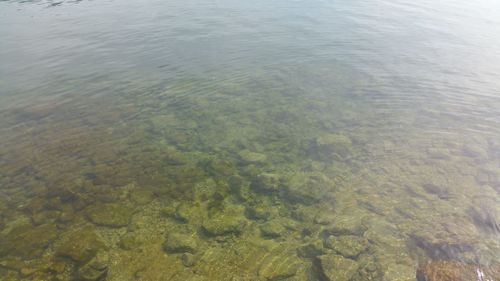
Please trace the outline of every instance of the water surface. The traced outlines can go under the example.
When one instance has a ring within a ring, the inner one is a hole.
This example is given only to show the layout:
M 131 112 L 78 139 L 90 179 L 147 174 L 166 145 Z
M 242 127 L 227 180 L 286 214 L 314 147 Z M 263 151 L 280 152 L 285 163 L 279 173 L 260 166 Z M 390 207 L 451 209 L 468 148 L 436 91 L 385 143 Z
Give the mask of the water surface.
M 439 270 L 469 271 L 482 270 L 491 278 L 500 279 L 494 270 L 500 262 L 500 3 L 487 0 L 471 1 L 290 1 L 156 1 L 44 1 L 0 1 L 0 280 L 416 280 L 417 269 L 429 263 Z

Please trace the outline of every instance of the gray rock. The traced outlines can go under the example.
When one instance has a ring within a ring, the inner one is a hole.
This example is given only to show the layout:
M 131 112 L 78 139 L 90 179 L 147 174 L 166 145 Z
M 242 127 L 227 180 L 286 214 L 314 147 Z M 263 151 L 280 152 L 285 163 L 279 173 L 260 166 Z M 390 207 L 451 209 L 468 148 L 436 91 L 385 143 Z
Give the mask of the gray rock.
M 191 235 L 176 233 L 169 234 L 167 239 L 163 245 L 163 247 L 167 252 L 172 253 L 181 253 L 188 252 L 192 253 L 196 252 L 197 246 L 197 240 L 195 236 Z
M 358 268 L 358 264 L 354 261 L 350 259 L 347 259 L 339 255 L 323 255 L 318 257 L 320 264 L 322 272 L 325 278 L 330 281 L 349 281 L 353 276 L 356 272 Z

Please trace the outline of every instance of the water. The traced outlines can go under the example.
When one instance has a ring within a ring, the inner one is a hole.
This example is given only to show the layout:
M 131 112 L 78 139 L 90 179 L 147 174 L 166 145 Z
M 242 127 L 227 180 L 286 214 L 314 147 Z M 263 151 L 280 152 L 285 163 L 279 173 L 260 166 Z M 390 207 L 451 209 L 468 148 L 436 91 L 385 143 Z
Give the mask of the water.
M 442 280 L 428 272 L 447 272 L 468 280 L 480 279 L 480 273 L 493 280 L 500 280 L 500 55 L 500 4 L 495 1 L 382 1 L 164 1 L 41 1 L 0 1 L 0 280 L 416 280 L 417 270 L 432 280 Z

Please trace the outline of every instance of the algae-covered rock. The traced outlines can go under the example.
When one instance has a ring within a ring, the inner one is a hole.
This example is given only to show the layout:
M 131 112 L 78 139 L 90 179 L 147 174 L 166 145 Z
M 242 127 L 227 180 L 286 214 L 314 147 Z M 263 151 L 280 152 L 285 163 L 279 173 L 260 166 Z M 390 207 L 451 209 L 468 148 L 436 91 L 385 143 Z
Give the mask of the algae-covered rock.
M 479 235 L 477 229 L 474 224 L 467 219 L 455 216 L 441 216 L 437 217 L 429 217 L 428 222 L 414 225 L 415 229 L 410 235 L 417 245 L 425 250 L 433 258 L 438 258 L 452 257 L 461 252 L 468 251 L 473 248 L 479 241 Z
M 278 174 L 267 173 L 263 173 L 258 175 L 252 180 L 251 186 L 253 190 L 257 192 L 268 193 L 277 192 L 281 189 L 282 185 L 281 178 Z
M 251 150 L 242 150 L 239 154 L 239 156 L 241 160 L 244 164 L 256 164 L 265 162 L 267 160 L 267 156 L 265 154 L 249 151 Z
M 143 244 L 141 242 L 140 240 L 134 232 L 128 232 L 121 236 L 119 243 L 119 246 L 123 249 L 128 250 L 132 250 L 136 249 Z
M 189 267 L 191 267 L 195 265 L 196 263 L 196 258 L 193 254 L 189 253 L 185 253 L 181 255 L 181 260 L 184 266 Z
M 332 223 L 325 228 L 325 232 L 335 235 L 355 235 L 360 236 L 365 232 L 367 228 L 364 217 L 352 216 L 343 215 L 341 216 L 339 215 L 334 218 Z
M 130 198 L 133 203 L 140 205 L 144 205 L 149 203 L 154 199 L 154 195 L 153 191 L 146 189 L 135 189 L 130 192 Z
M 220 213 L 212 217 L 203 221 L 202 227 L 208 235 L 215 236 L 230 234 L 238 234 L 242 232 L 247 223 L 244 217 L 240 215 L 234 214 Z
M 357 236 L 349 235 L 338 236 L 338 237 L 332 235 L 328 237 L 325 241 L 325 246 L 333 250 L 337 253 L 347 258 L 356 259 L 362 252 L 366 250 L 367 246 L 367 242 L 366 238 Z
M 82 266 L 78 268 L 77 274 L 77 280 L 86 281 L 95 281 L 102 280 L 106 277 L 109 260 L 108 252 L 103 251 L 99 251 L 89 262 Z
M 60 239 L 55 247 L 56 256 L 69 258 L 79 264 L 84 264 L 95 256 L 98 251 L 107 249 L 107 248 L 99 235 L 97 235 L 91 227 L 86 227 L 82 228 L 76 228 L 62 234 Z
M 294 254 L 290 252 L 282 252 L 284 253 L 273 255 L 275 254 L 267 255 L 261 263 L 262 264 L 258 271 L 258 276 L 266 280 L 270 281 L 285 280 L 295 275 L 302 263 L 300 259 Z
M 264 237 L 275 238 L 282 236 L 286 230 L 284 226 L 278 221 L 276 220 L 272 220 L 261 225 L 260 228 L 261 232 Z
M 20 257 L 24 259 L 32 259 L 40 256 L 49 244 L 57 237 L 58 233 L 57 227 L 53 224 L 44 224 L 34 227 L 30 225 L 22 225 L 13 229 L 7 234 L 0 237 L 0 256 L 8 255 Z
M 192 253 L 196 252 L 198 245 L 197 239 L 194 234 L 188 235 L 190 234 L 174 233 L 170 233 L 167 239 L 163 245 L 164 250 L 170 253 L 181 253 L 188 252 Z
M 130 223 L 133 212 L 132 208 L 124 204 L 110 203 L 103 204 L 95 205 L 91 206 L 86 209 L 86 213 L 89 220 L 96 225 L 114 227 L 121 227 L 126 226 Z
M 193 218 L 196 214 L 193 213 L 197 211 L 194 208 L 188 204 L 184 203 L 182 203 L 178 205 L 175 211 L 174 216 L 176 219 L 182 222 L 189 222 L 191 218 Z
M 356 272 L 358 268 L 358 264 L 354 261 L 350 259 L 345 258 L 339 255 L 323 255 L 318 257 L 320 264 L 321 269 L 324 276 L 327 280 L 334 281 L 349 281 L 353 276 Z
M 271 213 L 268 209 L 262 206 L 255 206 L 251 207 L 247 207 L 246 209 L 246 213 L 247 215 L 250 219 L 259 220 L 264 220 L 268 219 Z
M 344 159 L 348 157 L 352 150 L 352 142 L 350 138 L 344 135 L 340 134 L 325 134 L 315 139 L 315 149 L 317 154 L 322 158 L 329 157 L 337 159 Z
M 416 277 L 416 270 L 417 269 L 412 266 L 404 264 L 391 264 L 386 268 L 385 268 L 383 277 L 382 281 L 415 281 Z
M 285 186 L 286 194 L 286 199 L 294 203 L 299 203 L 308 205 L 319 201 L 329 197 L 329 193 L 334 191 L 335 187 L 334 183 L 323 174 L 316 172 L 307 173 L 301 172 L 299 173 L 295 173 L 287 179 Z

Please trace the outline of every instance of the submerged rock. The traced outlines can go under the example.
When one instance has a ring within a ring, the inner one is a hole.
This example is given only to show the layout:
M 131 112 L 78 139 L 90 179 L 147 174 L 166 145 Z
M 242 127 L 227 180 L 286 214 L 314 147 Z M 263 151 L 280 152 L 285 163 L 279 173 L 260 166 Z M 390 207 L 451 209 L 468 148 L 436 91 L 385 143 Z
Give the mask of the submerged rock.
M 344 135 L 340 134 L 325 134 L 315 139 L 315 151 L 319 156 L 321 158 L 326 158 L 323 160 L 329 160 L 325 157 L 333 158 L 339 160 L 344 159 L 348 157 L 352 150 L 352 142 L 350 138 Z
M 35 227 L 28 225 L 19 226 L 10 231 L 7 235 L 0 236 L 0 256 L 8 255 L 20 257 L 24 259 L 33 259 L 39 257 L 50 243 L 56 238 L 58 234 L 57 227 L 53 224 L 44 224 Z
M 490 267 L 485 266 L 466 264 L 452 261 L 436 260 L 427 263 L 419 267 L 417 271 L 417 280 L 420 281 L 487 281 L 485 280 L 495 281 L 500 280 L 500 265 L 488 266 Z
M 258 220 L 264 220 L 268 219 L 271 213 L 267 208 L 259 206 L 256 206 L 252 207 L 248 207 L 246 208 L 246 212 L 247 216 L 251 219 Z
M 299 203 L 309 205 L 313 203 L 317 202 L 328 197 L 329 192 L 334 191 L 335 186 L 333 182 L 328 179 L 324 174 L 316 172 L 312 172 L 308 173 L 296 173 L 292 176 L 286 181 L 286 199 L 294 203 Z
M 325 247 L 332 249 L 339 254 L 347 258 L 356 259 L 362 252 L 366 250 L 367 246 L 367 242 L 366 238 L 357 236 L 349 235 L 338 236 L 338 237 L 332 235 L 328 237 L 325 241 Z
M 366 231 L 367 227 L 364 222 L 364 217 L 348 216 L 336 216 L 331 224 L 327 227 L 325 227 L 325 232 L 335 235 L 354 235 L 361 236 Z
M 261 232 L 264 237 L 275 238 L 282 236 L 286 230 L 284 226 L 279 222 L 277 220 L 274 220 L 267 222 L 260 226 L 260 228 Z
M 89 220 L 96 225 L 114 227 L 121 227 L 126 226 L 130 223 L 133 212 L 131 207 L 124 204 L 110 203 L 103 204 L 95 205 L 91 206 L 86 209 L 86 213 Z
M 244 217 L 236 215 L 230 214 L 219 213 L 213 217 L 205 220 L 202 225 L 203 228 L 208 235 L 215 236 L 230 234 L 238 234 L 242 232 L 247 223 Z
M 321 269 L 324 276 L 326 280 L 333 281 L 349 281 L 353 276 L 356 272 L 358 268 L 358 264 L 354 261 L 343 257 L 338 255 L 323 255 L 318 257 L 320 264 Z
M 278 174 L 266 173 L 262 173 L 255 177 L 252 182 L 251 186 L 254 191 L 263 193 L 267 193 L 278 192 L 281 188 L 282 187 L 281 178 Z
M 177 233 L 170 233 L 167 239 L 163 245 L 163 247 L 167 252 L 172 253 L 181 253 L 188 252 L 192 253 L 196 252 L 197 246 L 197 240 L 193 233 L 192 235 Z
M 280 254 L 274 254 L 268 255 L 262 262 L 260 267 L 258 271 L 258 276 L 266 280 L 270 281 L 285 280 L 295 275 L 300 267 L 301 265 L 301 260 L 297 256 L 292 253 L 288 252 L 284 252 Z
M 189 253 L 185 253 L 181 256 L 181 260 L 184 266 L 189 267 L 191 267 L 195 265 L 196 263 L 196 258 L 193 254 Z
M 95 256 L 98 251 L 108 249 L 105 245 L 100 236 L 97 235 L 92 228 L 88 227 L 79 228 L 63 233 L 55 248 L 56 256 L 62 257 L 69 258 L 79 264 L 84 264 Z
M 89 262 L 79 268 L 77 272 L 77 280 L 86 281 L 94 281 L 103 280 L 106 276 L 108 267 L 109 259 L 108 253 L 104 251 L 99 251 Z
M 266 161 L 267 160 L 267 156 L 265 154 L 254 152 L 248 150 L 244 150 L 239 153 L 239 156 L 241 160 L 244 164 L 253 164 L 262 163 Z

